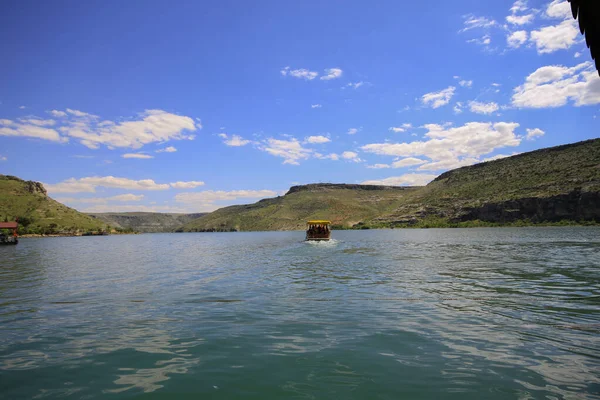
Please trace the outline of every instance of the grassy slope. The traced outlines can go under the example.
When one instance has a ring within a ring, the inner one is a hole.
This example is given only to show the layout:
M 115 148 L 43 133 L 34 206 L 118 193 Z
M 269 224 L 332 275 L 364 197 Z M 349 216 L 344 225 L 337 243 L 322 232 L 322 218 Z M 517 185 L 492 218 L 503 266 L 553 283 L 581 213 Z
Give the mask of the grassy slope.
M 378 227 L 417 223 L 434 219 L 442 226 L 460 216 L 466 209 L 504 201 L 531 197 L 546 198 L 579 190 L 586 192 L 600 192 L 600 139 L 596 139 L 522 154 L 516 156 L 448 171 L 426 186 L 403 191 L 391 190 L 371 191 L 338 189 L 310 190 L 297 192 L 273 199 L 268 199 L 249 205 L 226 207 L 186 224 L 182 229 L 188 231 L 212 229 L 263 230 L 287 230 L 304 228 L 304 220 L 315 218 L 331 219 L 334 224 L 350 226 L 362 221 L 368 226 Z
M 0 218 L 3 222 L 6 216 L 10 221 L 17 217 L 31 219 L 31 223 L 26 229 L 33 233 L 41 233 L 48 230 L 61 231 L 85 231 L 102 229 L 107 225 L 103 223 L 64 205 L 48 197 L 42 192 L 29 189 L 27 182 L 16 178 L 0 175 Z
M 481 206 L 485 204 L 532 197 L 543 198 L 569 193 L 578 189 L 591 192 L 600 192 L 600 139 L 596 139 L 577 143 L 534 151 L 502 159 L 448 171 L 420 190 L 413 193 L 394 212 L 380 216 L 375 220 L 381 222 L 406 219 L 421 214 L 436 214 L 451 218 L 461 213 L 465 208 Z
M 105 223 L 115 227 L 129 229 L 139 232 L 171 232 L 188 222 L 204 215 L 203 213 L 191 214 L 161 213 L 141 212 L 128 212 L 124 213 L 90 213 L 89 215 Z
M 369 190 L 345 189 L 333 188 L 313 191 L 300 191 L 276 198 L 262 200 L 252 205 L 232 206 L 223 208 L 184 225 L 183 230 L 189 231 L 213 229 L 262 230 L 287 230 L 304 229 L 306 220 L 313 219 L 330 219 L 334 225 L 351 226 L 362 221 L 374 218 L 386 210 L 391 211 L 400 203 L 406 194 L 416 190 L 412 187 L 403 190 L 395 189 Z

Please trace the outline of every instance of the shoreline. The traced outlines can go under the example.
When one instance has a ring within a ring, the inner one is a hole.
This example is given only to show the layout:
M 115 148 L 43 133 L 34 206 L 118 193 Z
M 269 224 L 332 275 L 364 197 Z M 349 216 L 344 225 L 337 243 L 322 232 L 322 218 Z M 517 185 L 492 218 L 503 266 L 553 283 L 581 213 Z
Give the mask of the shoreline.
M 113 236 L 128 235 L 132 235 L 141 234 L 138 232 L 133 232 L 129 233 L 112 233 L 105 235 L 101 235 L 97 234 L 87 235 L 79 233 L 67 234 L 69 233 L 46 234 L 24 234 L 17 236 L 20 238 L 33 238 L 56 237 L 81 237 L 104 236 Z

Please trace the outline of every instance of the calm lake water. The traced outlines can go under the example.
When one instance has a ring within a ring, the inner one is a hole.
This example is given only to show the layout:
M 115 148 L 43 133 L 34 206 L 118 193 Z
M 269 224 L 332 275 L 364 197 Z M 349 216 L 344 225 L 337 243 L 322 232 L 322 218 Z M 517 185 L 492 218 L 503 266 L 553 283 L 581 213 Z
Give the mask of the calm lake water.
M 501 228 L 359 231 L 334 231 L 335 242 L 312 244 L 302 242 L 304 232 L 158 234 L 98 237 L 23 239 L 17 247 L 0 247 L 0 399 L 58 398 L 141 398 L 375 399 L 600 399 L 600 228 Z

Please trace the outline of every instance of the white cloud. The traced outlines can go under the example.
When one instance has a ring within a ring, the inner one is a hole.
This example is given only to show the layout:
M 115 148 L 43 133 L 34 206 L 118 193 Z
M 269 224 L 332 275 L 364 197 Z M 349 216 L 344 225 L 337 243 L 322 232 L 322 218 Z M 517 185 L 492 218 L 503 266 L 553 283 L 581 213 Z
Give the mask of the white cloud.
M 455 114 L 459 114 L 463 112 L 463 103 L 461 102 L 457 102 L 453 108 L 453 110 Z
M 471 14 L 464 16 L 465 19 L 464 24 L 464 28 L 460 31 L 463 32 L 477 28 L 487 28 L 492 27 L 497 25 L 497 22 L 495 20 L 484 17 L 476 17 Z
M 144 199 L 144 195 L 123 194 L 110 197 L 96 198 L 75 198 L 71 197 L 57 198 L 56 200 L 62 203 L 82 203 L 101 204 L 105 204 L 109 202 L 132 202 L 141 201 Z
M 459 85 L 463 87 L 471 87 L 473 82 L 472 80 L 461 80 L 460 82 L 459 80 Z
M 404 185 L 413 186 L 423 186 L 425 185 L 437 177 L 437 175 L 429 174 L 410 173 L 395 177 L 389 177 L 384 179 L 378 180 L 370 180 L 362 182 L 362 184 L 381 185 L 400 186 Z
M 150 159 L 154 158 L 154 156 L 142 153 L 127 153 L 122 155 L 122 158 L 129 159 Z
M 498 104 L 494 102 L 486 103 L 474 101 L 470 101 L 469 103 L 470 111 L 475 113 L 482 114 L 490 114 L 498 110 L 499 108 Z
M 284 140 L 269 138 L 264 144 L 259 147 L 259 149 L 268 153 L 274 156 L 284 158 L 284 164 L 299 165 L 300 160 L 308 159 L 312 153 L 311 149 L 304 148 L 300 142 L 296 139 Z
M 22 105 L 18 107 L 20 108 L 18 109 L 26 109 L 26 106 Z
M 433 92 L 427 93 L 422 96 L 422 103 L 427 106 L 430 106 L 435 109 L 445 105 L 449 103 L 454 94 L 455 90 L 455 86 L 451 86 L 438 92 Z
M 348 151 L 344 151 L 341 155 L 341 157 L 347 160 L 355 162 L 362 162 L 363 160 L 359 158 L 357 153 L 356 152 Z
M 570 99 L 577 106 L 596 104 L 600 103 L 600 78 L 592 68 L 592 62 L 585 62 L 570 68 L 558 65 L 540 67 L 526 78 L 525 83 L 515 88 L 512 98 L 512 105 L 521 108 L 536 108 L 559 107 L 565 105 Z
M 310 136 L 305 139 L 306 144 L 307 143 L 315 144 L 319 144 L 331 142 L 332 141 L 328 138 L 324 136 Z
M 55 117 L 66 117 L 67 115 L 67 113 L 63 111 L 56 110 L 52 110 L 48 112 L 53 115 Z
M 0 136 L 16 136 L 33 137 L 58 142 L 69 142 L 69 137 L 77 139 L 80 143 L 89 148 L 96 149 L 103 145 L 111 148 L 129 148 L 138 149 L 146 144 L 171 140 L 193 139 L 195 135 L 188 135 L 184 131 L 195 131 L 201 126 L 188 117 L 175 115 L 161 110 L 147 110 L 140 115 L 141 119 L 122 122 L 100 121 L 97 116 L 77 110 L 67 109 L 67 112 L 52 110 L 53 115 L 66 118 L 59 120 L 23 119 L 18 122 L 3 120 L 4 127 L 0 129 Z M 56 124 L 61 125 L 54 129 L 44 127 Z
M 565 0 L 553 0 L 547 7 L 545 12 L 547 16 L 551 18 L 562 19 L 567 19 L 572 18 L 571 9 L 569 2 Z
M 152 212 L 159 213 L 157 212 L 166 213 L 190 213 L 211 211 L 213 210 L 204 210 L 192 207 L 184 207 L 169 205 L 156 205 L 128 204 L 112 203 L 110 204 L 96 204 L 92 206 L 83 208 L 77 208 L 80 212 L 93 213 L 116 212 Z
M 412 157 L 408 157 L 394 162 L 392 163 L 392 167 L 395 168 L 401 168 L 418 165 L 426 163 L 427 161 L 417 158 Z
M 347 84 L 347 87 L 351 87 L 355 89 L 357 89 L 365 84 L 363 83 L 365 82 L 361 81 L 359 82 L 352 83 L 352 82 Z
M 384 169 L 391 168 L 390 165 L 386 164 L 376 164 L 372 165 L 368 165 L 367 168 L 374 169 Z
M 527 40 L 528 33 L 524 30 L 520 30 L 522 31 L 516 31 L 507 36 L 507 45 L 512 48 L 517 48 L 524 44 Z
M 67 113 L 74 115 L 76 117 L 85 118 L 98 119 L 99 117 L 95 115 L 77 110 L 76 110 L 68 108 L 66 109 Z
M 148 179 L 139 180 L 110 176 L 101 177 L 96 176 L 94 177 L 88 177 L 77 179 L 71 178 L 56 184 L 43 184 L 49 193 L 74 193 L 85 192 L 94 193 L 97 187 L 103 187 L 124 189 L 131 190 L 169 190 L 170 184 L 157 184 L 154 180 Z
M 178 150 L 175 148 L 176 147 L 170 146 L 163 149 L 156 150 L 157 153 L 167 152 L 170 153 L 175 152 Z
M 312 104 L 311 107 L 311 108 L 315 109 L 313 108 L 322 108 L 322 105 L 320 104 Z
M 291 70 L 289 66 L 288 66 L 284 68 L 279 72 L 284 76 L 288 76 L 287 75 L 297 78 L 307 80 L 311 80 L 315 79 L 318 75 L 318 73 L 307 69 L 299 69 Z
M 390 131 L 397 133 L 402 132 L 406 131 L 405 130 L 405 128 L 401 127 L 390 127 L 389 130 Z
M 579 33 L 575 19 L 566 19 L 557 25 L 544 27 L 530 32 L 530 41 L 535 43 L 538 54 L 551 53 L 560 50 L 567 49 L 576 43 Z
M 20 123 L 5 119 L 1 120 L 0 136 L 6 136 L 25 137 L 41 139 L 56 142 L 63 143 L 68 141 L 68 138 L 63 137 L 54 129 L 44 127 L 29 123 Z
M 347 134 L 352 135 L 356 134 L 357 132 L 358 134 L 359 129 L 355 128 L 350 128 L 349 130 L 348 128 Z
M 491 42 L 491 37 L 489 34 L 485 34 L 480 38 L 476 38 L 468 40 L 466 41 L 469 43 L 474 43 L 479 45 L 488 46 Z
M 581 54 L 580 52 L 576 52 L 574 55 L 574 58 L 578 58 L 582 55 Z
M 321 80 L 328 80 L 340 78 L 342 76 L 343 72 L 340 68 L 328 68 L 330 69 L 325 69 L 325 71 L 326 75 L 320 77 Z
M 138 148 L 150 143 L 172 140 L 193 139 L 194 135 L 186 135 L 185 131 L 193 132 L 199 128 L 192 118 L 173 114 L 160 110 L 147 110 L 140 115 L 142 119 L 115 123 L 111 121 L 106 121 L 99 123 L 95 123 L 89 114 L 78 112 L 68 109 L 66 110 L 75 115 L 85 114 L 88 118 L 72 122 L 65 127 L 60 129 L 66 135 L 79 139 L 82 144 L 90 148 L 97 148 L 101 145 L 113 147 Z
M 331 153 L 327 155 L 324 155 L 320 153 L 313 153 L 314 157 L 318 159 L 328 159 L 336 161 L 339 160 L 339 155 L 335 154 L 336 153 Z
M 29 124 L 39 126 L 52 126 L 56 124 L 56 121 L 51 119 L 45 120 L 40 119 L 36 118 L 32 118 L 26 119 L 21 118 L 20 117 L 19 122 L 23 124 Z
M 544 131 L 538 128 L 533 128 L 535 129 L 526 129 L 527 133 L 526 138 L 529 140 L 533 140 L 537 137 L 540 137 L 544 135 L 545 133 Z
M 175 201 L 182 203 L 193 205 L 200 211 L 212 211 L 226 205 L 239 204 L 241 199 L 257 199 L 270 198 L 278 195 L 277 191 L 267 190 L 245 190 L 223 191 L 211 191 L 191 192 L 178 193 L 175 197 Z
M 471 157 L 466 157 L 461 159 L 456 158 L 454 159 L 446 159 L 438 161 L 431 162 L 421 165 L 418 170 L 428 171 L 432 171 L 447 170 L 475 164 L 480 162 L 479 158 Z
M 8 160 L 7 157 L 3 156 L 0 156 L 0 161 L 7 161 Z
M 510 15 L 506 17 L 506 21 L 511 24 L 516 25 L 523 25 L 528 24 L 532 22 L 535 16 L 534 14 L 529 14 L 525 15 L 519 15 L 521 16 L 514 15 Z
M 498 83 L 492 83 L 491 85 L 495 87 L 499 87 L 502 85 Z
M 233 134 L 229 139 L 228 134 L 222 133 L 218 135 L 218 136 L 224 139 L 223 143 L 228 146 L 235 147 L 239 147 L 244 146 L 250 143 L 252 142 L 249 140 L 243 139 L 241 136 Z
M 430 169 L 437 168 L 442 169 L 446 166 L 465 165 L 478 162 L 479 157 L 490 153 L 499 148 L 518 146 L 521 142 L 521 138 L 515 134 L 514 130 L 520 125 L 516 123 L 504 122 L 493 123 L 475 122 L 470 122 L 460 127 L 451 127 L 434 124 L 428 124 L 423 127 L 429 131 L 425 135 L 429 140 L 400 143 L 373 143 L 360 147 L 364 151 L 375 154 L 399 157 L 426 157 L 432 160 L 418 169 Z
M 177 189 L 192 189 L 197 187 L 202 186 L 205 184 L 203 181 L 180 181 L 171 183 L 170 184 L 171 187 Z
M 407 129 L 412 128 L 412 124 L 410 123 L 404 123 L 403 122 L 402 127 Z
M 527 10 L 528 9 L 527 4 L 527 0 L 516 0 L 513 4 L 513 5 L 510 9 L 511 13 L 514 14 L 518 12 L 523 12 Z

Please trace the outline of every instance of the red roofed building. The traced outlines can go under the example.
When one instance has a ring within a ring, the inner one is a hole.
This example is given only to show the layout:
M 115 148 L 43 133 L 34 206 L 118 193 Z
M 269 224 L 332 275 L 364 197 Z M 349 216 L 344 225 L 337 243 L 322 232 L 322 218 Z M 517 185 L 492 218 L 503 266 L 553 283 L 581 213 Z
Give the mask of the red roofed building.
M 15 221 L 11 221 L 9 222 L 0 222 L 0 229 L 17 229 L 18 227 L 18 223 Z
M 18 222 L 16 221 L 9 222 L 0 222 L 0 244 L 17 244 L 18 242 L 17 234 Z M 8 230 L 12 230 L 12 237 L 6 235 L 1 232 L 5 229 Z

